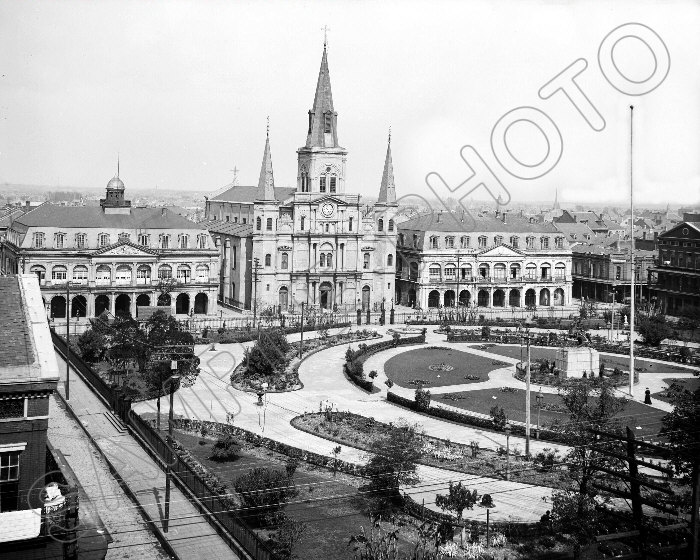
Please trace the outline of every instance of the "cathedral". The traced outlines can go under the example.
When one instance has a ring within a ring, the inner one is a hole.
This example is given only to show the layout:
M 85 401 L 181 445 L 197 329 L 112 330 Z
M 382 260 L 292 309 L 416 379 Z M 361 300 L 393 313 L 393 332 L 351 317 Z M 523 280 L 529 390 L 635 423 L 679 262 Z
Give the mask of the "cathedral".
M 326 46 L 324 46 L 312 109 L 308 113 L 308 127 L 305 144 L 297 150 L 297 175 L 295 188 L 276 188 L 268 130 L 257 188 L 232 184 L 222 193 L 209 199 L 206 206 L 207 226 L 220 252 L 221 264 L 219 295 L 221 302 L 250 310 L 254 300 L 259 308 L 276 307 L 282 311 L 299 311 L 301 304 L 323 309 L 344 311 L 373 308 L 384 302 L 388 305 L 395 292 L 395 253 L 397 229 L 396 218 L 397 208 L 391 151 L 391 137 L 388 142 L 383 172 L 378 187 L 378 200 L 372 207 L 362 204 L 360 195 L 349 192 L 346 183 L 347 150 L 339 144 L 338 119 L 333 103 Z

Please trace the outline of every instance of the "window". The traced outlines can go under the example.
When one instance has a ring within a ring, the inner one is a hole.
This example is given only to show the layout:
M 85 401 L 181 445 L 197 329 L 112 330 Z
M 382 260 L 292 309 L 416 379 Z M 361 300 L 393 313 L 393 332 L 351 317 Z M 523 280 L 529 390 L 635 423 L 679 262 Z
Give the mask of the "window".
M 245 218 L 242 218 L 242 223 L 245 224 L 247 223 L 247 218 L 243 217 Z
M 177 271 L 177 280 L 183 283 L 187 283 L 191 281 L 191 268 L 187 265 L 179 265 Z
M 395 228 L 394 220 L 392 219 L 390 219 L 388 223 L 388 230 L 389 232 L 393 232 Z
M 349 221 L 348 224 L 349 226 L 348 231 L 353 231 L 353 217 L 349 217 Z
M 45 278 L 45 270 L 44 266 L 36 265 L 31 267 L 30 272 L 33 274 L 37 275 L 38 278 L 40 282 L 44 280 Z
M 503 242 L 503 237 L 499 235 L 497 236 L 495 236 L 494 240 L 496 245 L 501 245 Z
M 489 276 L 489 266 L 485 264 L 479 267 L 479 273 L 480 277 L 484 278 L 488 278 Z
M 301 191 L 304 192 L 310 192 L 310 179 L 307 171 L 302 171 L 301 176 Z
M 403 246 L 404 244 L 404 235 L 403 233 L 399 233 L 397 237 L 397 243 L 399 246 Z
M 387 257 L 387 266 L 393 266 L 393 254 L 389 254 Z
M 96 275 L 95 279 L 97 284 L 108 284 L 111 280 L 111 268 L 106 265 L 99 265 L 96 269 Z
M 20 418 L 24 418 L 24 406 L 25 398 L 12 398 L 8 399 L 0 400 L 0 419 Z
M 541 249 L 546 250 L 544 249 L 549 249 L 549 237 L 541 237 L 540 239 Z
M 511 264 L 510 269 L 510 276 L 512 279 L 516 279 L 519 277 L 520 273 L 520 265 L 518 264 Z
M 305 228 L 305 216 L 301 216 L 300 221 L 300 230 L 302 230 L 302 232 Z
M 555 248 L 560 249 L 562 249 L 564 245 L 563 246 L 564 238 L 562 237 L 556 237 L 555 240 Z
M 472 276 L 472 269 L 471 265 L 467 265 L 467 266 L 462 268 L 461 271 L 461 278 L 464 279 L 470 279 Z
M 453 265 L 447 265 L 444 270 L 446 280 L 450 281 L 450 280 L 454 281 L 456 277 L 456 267 Z
M 201 234 L 199 235 L 198 236 L 198 248 L 201 249 L 206 249 L 207 247 L 207 240 L 208 236 L 205 234 Z
M 265 262 L 264 266 L 269 267 L 271 266 L 271 254 L 267 254 L 265 255 L 264 264 Z
M 326 257 L 325 253 L 320 253 L 319 260 L 319 266 L 321 267 L 325 267 L 326 265 Z
M 131 283 L 132 279 L 132 270 L 130 266 L 126 265 L 119 265 L 116 269 L 115 279 L 117 283 L 123 283 L 121 284 Z
M 337 178 L 335 176 L 331 176 L 330 179 L 330 193 L 336 193 L 336 182 Z
M 234 223 L 238 223 L 239 222 L 239 218 L 236 216 L 233 221 Z
M 620 281 L 622 273 L 622 269 L 621 266 L 616 266 L 615 279 Z
M 429 239 L 429 247 L 432 249 L 437 249 L 438 247 L 438 240 L 437 236 L 431 236 Z
M 378 221 L 378 230 L 379 232 L 383 232 L 384 230 L 384 221 L 381 217 Z
M 141 284 L 145 284 L 150 282 L 151 276 L 151 270 L 150 266 L 146 265 L 140 265 L 137 269 L 137 283 Z
M 209 279 L 209 268 L 206 264 L 201 264 L 196 266 L 197 281 L 202 282 L 207 282 Z
M 325 193 L 326 191 L 326 178 L 325 176 L 321 176 L 319 180 L 319 188 L 320 192 Z
M 228 215 L 225 216 L 225 221 L 228 222 L 230 221 L 230 216 Z
M 517 249 L 518 249 L 519 242 L 519 238 L 516 236 L 511 236 L 510 239 L 510 244 L 512 248 Z
M 158 270 L 158 278 L 162 280 L 166 280 L 172 278 L 172 267 L 168 265 L 161 265 Z
M 370 253 L 364 253 L 363 258 L 363 268 L 365 269 L 369 269 L 370 267 Z
M 149 241 L 150 236 L 147 234 L 139 234 L 138 239 L 139 246 L 140 245 L 144 247 L 148 247 L 150 243 L 150 239 Z
M 285 270 L 288 269 L 288 253 L 284 252 L 283 252 L 281 256 L 281 269 Z
M 332 253 L 327 253 L 326 256 L 326 264 L 328 268 L 331 268 L 332 266 Z
M 88 268 L 82 265 L 74 266 L 73 273 L 73 280 L 76 281 L 83 282 L 87 281 L 88 277 Z
M 100 233 L 98 237 L 98 243 L 99 247 L 106 247 L 110 245 L 110 238 L 109 234 L 104 233 Z
M 164 234 L 160 236 L 160 241 L 161 249 L 168 249 L 170 244 L 170 235 L 169 235 Z
M 526 243 L 527 249 L 534 249 L 535 238 L 531 236 L 528 236 L 526 239 Z
M 179 236 L 179 248 L 182 249 L 187 249 L 189 246 L 189 235 L 183 234 Z
M 19 488 L 19 477 L 20 451 L 13 451 L 0 453 L 0 512 L 16 511 L 19 506 L 19 499 L 20 495 Z
M 451 236 L 449 236 L 445 238 L 445 247 L 448 248 L 454 248 L 454 242 L 455 238 Z
M 478 245 L 480 249 L 486 248 L 487 244 L 487 237 L 485 236 L 479 236 L 478 241 Z
M 266 230 L 268 231 L 272 231 L 273 227 L 273 219 L 270 217 L 268 217 L 266 221 Z
M 65 234 L 61 233 L 56 233 L 55 236 L 55 248 L 60 249 L 64 248 L 65 240 Z
M 65 281 L 67 278 L 67 267 L 58 265 L 60 266 L 54 266 L 52 270 L 52 280 Z
M 558 280 L 562 280 L 566 277 L 565 276 L 566 267 L 564 263 L 557 263 L 555 266 L 555 278 Z
M 32 244 L 34 248 L 42 248 L 44 247 L 45 239 L 45 234 L 40 232 L 38 232 L 33 234 L 33 240 Z
M 535 279 L 536 277 L 536 272 L 537 268 L 535 264 L 533 263 L 528 263 L 526 266 L 526 278 L 529 279 Z
M 469 248 L 470 246 L 470 237 L 468 236 L 462 236 L 460 239 L 460 248 Z
M 82 233 L 79 233 L 75 235 L 75 244 L 78 249 L 82 249 L 85 248 L 86 244 L 87 238 L 86 234 Z
M 418 247 L 418 236 L 417 234 L 413 234 L 413 247 L 416 248 Z
M 257 217 L 256 220 L 256 229 L 257 231 L 261 231 L 262 227 L 262 222 L 261 217 Z
M 494 277 L 502 280 L 506 278 L 506 265 L 502 263 L 498 263 L 494 265 Z
M 441 273 L 441 269 L 439 265 L 431 265 L 429 268 L 429 276 L 433 278 L 435 278 L 439 277 Z

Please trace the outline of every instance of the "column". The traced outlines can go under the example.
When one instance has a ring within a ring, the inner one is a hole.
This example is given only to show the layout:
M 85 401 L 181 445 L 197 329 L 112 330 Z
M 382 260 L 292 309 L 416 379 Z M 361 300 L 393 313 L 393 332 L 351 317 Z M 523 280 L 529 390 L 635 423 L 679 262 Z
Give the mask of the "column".
M 88 293 L 86 298 L 87 300 L 87 310 L 86 314 L 87 318 L 94 317 L 94 311 L 95 307 L 94 302 L 95 297 L 93 293 Z
M 129 294 L 130 298 L 130 308 L 131 316 L 136 319 L 136 301 L 137 293 L 131 293 Z
M 115 314 L 115 302 L 116 296 L 114 292 L 110 293 L 110 313 L 113 317 Z

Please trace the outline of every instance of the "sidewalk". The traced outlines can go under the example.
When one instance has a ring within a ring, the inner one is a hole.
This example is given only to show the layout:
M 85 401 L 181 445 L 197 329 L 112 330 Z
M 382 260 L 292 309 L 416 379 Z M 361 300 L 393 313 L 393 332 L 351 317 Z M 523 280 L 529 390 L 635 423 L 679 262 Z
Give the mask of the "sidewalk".
M 138 504 L 151 529 L 165 539 L 177 556 L 183 560 L 210 560 L 240 559 L 175 485 L 171 486 L 170 524 L 168 534 L 162 533 L 165 487 L 165 474 L 129 433 L 123 429 L 100 399 L 94 394 L 77 373 L 71 370 L 70 383 L 70 407 L 107 461 L 114 469 Z M 118 501 L 115 506 L 121 509 L 132 508 L 115 523 L 104 522 L 114 538 L 134 528 L 126 523 L 132 511 L 139 511 L 133 503 L 127 505 Z M 62 376 L 59 386 L 60 393 L 65 396 L 65 362 L 57 352 L 56 357 Z M 109 495 L 115 494 L 110 484 Z M 94 479 L 99 487 L 97 472 Z M 121 516 L 113 515 L 115 520 Z

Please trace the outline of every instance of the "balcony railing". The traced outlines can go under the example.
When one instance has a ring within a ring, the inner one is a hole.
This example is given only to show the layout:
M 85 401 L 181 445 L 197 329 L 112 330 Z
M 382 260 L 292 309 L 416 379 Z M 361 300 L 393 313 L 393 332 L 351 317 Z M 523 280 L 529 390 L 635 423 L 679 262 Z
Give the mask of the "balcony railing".
M 143 278 L 129 279 L 124 278 L 111 280 L 111 278 L 98 278 L 94 280 L 79 279 L 81 280 L 70 280 L 71 288 L 84 286 L 85 287 L 97 287 L 101 288 L 112 287 L 135 287 L 150 286 L 157 287 L 164 279 Z M 198 277 L 194 278 L 186 278 L 174 279 L 174 285 L 194 284 L 218 284 L 218 280 L 210 277 Z M 40 286 L 47 288 L 64 288 L 69 280 L 61 280 L 41 279 L 39 282 Z

